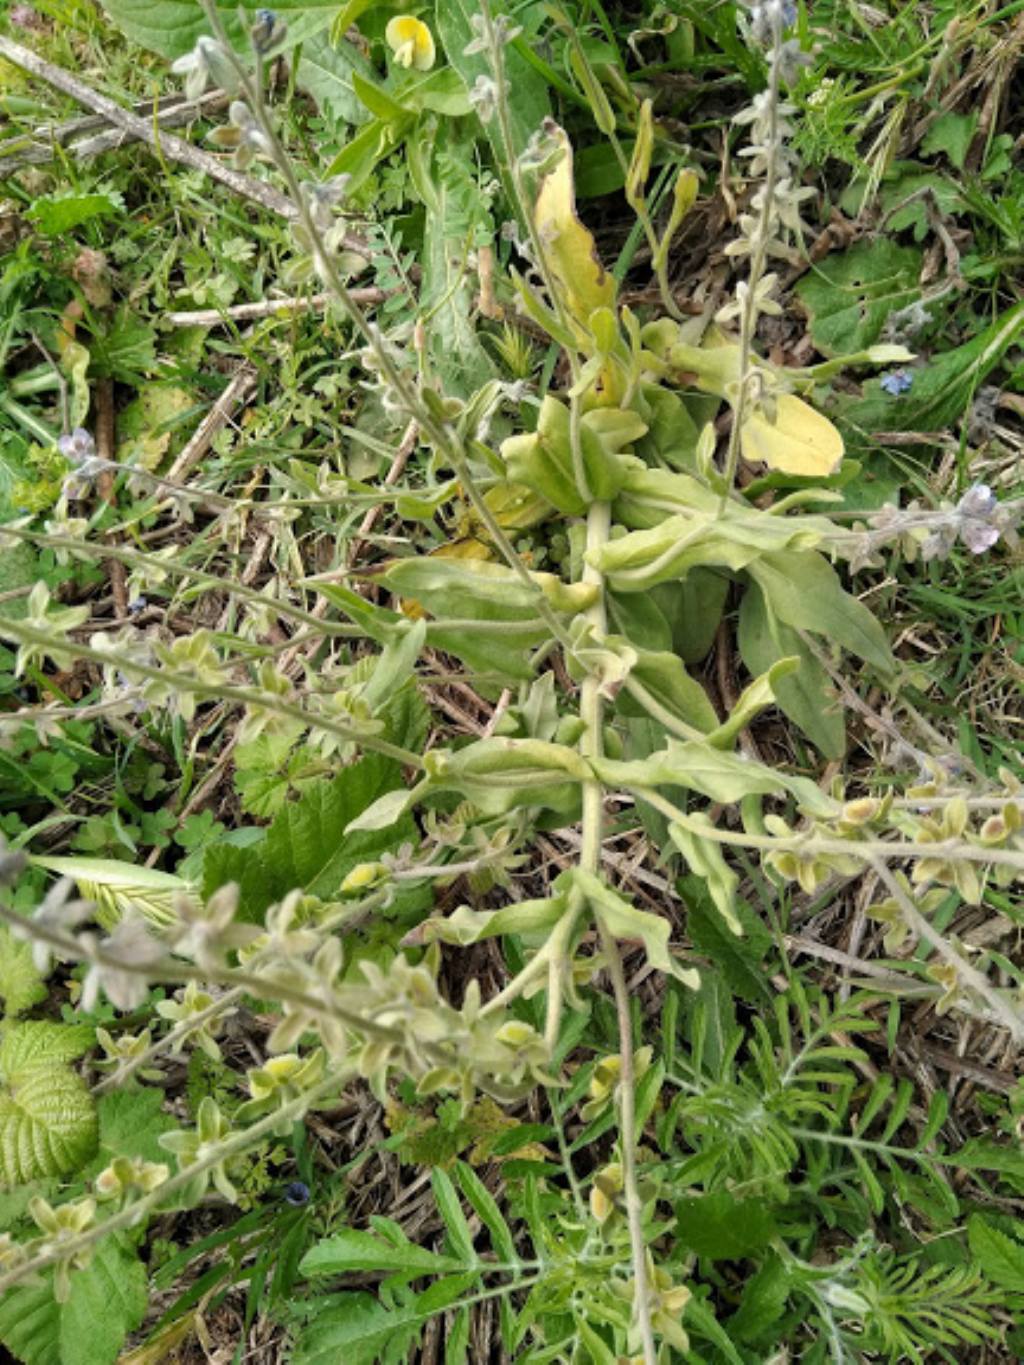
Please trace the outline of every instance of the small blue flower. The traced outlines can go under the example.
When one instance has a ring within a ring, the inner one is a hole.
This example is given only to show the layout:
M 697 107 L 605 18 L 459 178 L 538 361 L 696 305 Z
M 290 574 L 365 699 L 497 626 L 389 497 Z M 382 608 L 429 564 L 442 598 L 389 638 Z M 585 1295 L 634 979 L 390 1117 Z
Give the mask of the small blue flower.
M 304 1182 L 296 1180 L 289 1183 L 284 1192 L 285 1201 L 290 1205 L 297 1207 L 305 1206 L 309 1201 L 310 1197 L 310 1189 Z
M 913 383 L 913 374 L 905 369 L 898 369 L 884 376 L 880 382 L 881 388 L 891 396 L 898 396 L 910 390 Z

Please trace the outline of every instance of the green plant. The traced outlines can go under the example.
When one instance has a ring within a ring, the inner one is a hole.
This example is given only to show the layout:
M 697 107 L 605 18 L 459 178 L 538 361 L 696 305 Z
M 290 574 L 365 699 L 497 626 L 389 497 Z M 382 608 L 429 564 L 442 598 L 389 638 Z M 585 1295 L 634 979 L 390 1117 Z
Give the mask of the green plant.
M 947 1168 L 1020 1181 L 1020 1156 L 1007 1144 L 942 1142 L 948 1107 L 878 1073 L 869 1046 L 882 1002 L 909 993 L 974 1025 L 1024 1033 L 1014 964 L 947 933 L 950 905 L 993 903 L 1024 869 L 1019 782 L 1008 768 L 986 783 L 861 700 L 859 683 L 878 685 L 907 724 L 916 680 L 832 561 L 870 567 L 892 551 L 933 564 L 1015 542 L 1020 505 L 975 482 L 936 508 L 858 506 L 843 448 L 884 417 L 904 431 L 953 421 L 1018 334 L 1018 307 L 910 380 L 887 377 L 829 422 L 825 387 L 844 368 L 911 363 L 885 329 L 921 301 L 913 246 L 828 267 L 802 288 L 823 363 L 796 367 L 762 357 L 760 325 L 781 313 L 772 258 L 800 261 L 806 188 L 785 92 L 806 66 L 790 6 L 767 0 L 744 17 L 688 15 L 678 44 L 718 43 L 758 93 L 734 123 L 751 129 L 749 198 L 726 256 L 747 274 L 712 316 L 687 316 L 670 277 L 670 253 L 697 195 L 693 169 L 676 165 L 649 189 L 655 159 L 679 148 L 656 122 L 654 96 L 629 84 L 615 29 L 599 4 L 551 20 L 568 87 L 611 146 L 665 315 L 635 311 L 578 214 L 574 137 L 550 116 L 540 14 L 439 7 L 435 35 L 428 21 L 349 3 L 339 14 L 308 4 L 246 20 L 211 7 L 199 32 L 195 6 L 109 4 L 124 29 L 177 60 L 194 100 L 212 79 L 232 98 L 214 139 L 242 172 L 274 175 L 291 197 L 284 226 L 264 244 L 292 289 L 314 279 L 329 297 L 340 378 L 298 325 L 234 339 L 248 359 L 276 356 L 286 380 L 249 444 L 227 435 L 209 457 L 213 487 L 157 472 L 167 446 L 135 445 L 130 477 L 84 430 L 89 377 L 137 384 L 153 364 L 153 329 L 122 306 L 89 321 L 67 362 L 77 414 L 56 447 L 71 467 L 49 525 L 18 518 L 1 531 L 15 552 L 97 561 L 170 609 L 214 604 L 179 631 L 91 630 L 90 606 L 47 581 L 0 603 L 15 685 L 48 688 L 56 670 L 82 669 L 96 717 L 130 718 L 132 742 L 163 761 L 130 776 L 117 747 L 117 815 L 86 826 L 69 853 L 32 853 L 27 880 L 0 903 L 8 947 L 0 985 L 10 1017 L 69 987 L 97 1019 L 104 1074 L 90 1093 L 71 1065 L 81 1028 L 11 1018 L 1 1042 L 13 1211 L 0 1252 L 0 1339 L 33 1365 L 88 1331 L 101 1276 L 123 1273 L 124 1299 L 95 1341 L 95 1360 L 111 1360 L 143 1316 L 137 1248 L 153 1217 L 240 1203 L 243 1217 L 166 1255 L 157 1284 L 185 1284 L 153 1334 L 154 1350 L 204 1303 L 244 1291 L 245 1326 L 263 1312 L 287 1324 L 296 1360 L 404 1358 L 431 1319 L 444 1315 L 447 1359 L 468 1359 L 472 1315 L 494 1311 L 503 1348 L 523 1361 L 667 1361 L 697 1350 L 736 1362 L 792 1351 L 810 1360 L 917 1359 L 998 1336 L 990 1317 L 1015 1250 L 979 1224 L 942 1179 Z M 317 1179 L 308 1134 L 362 1083 L 375 1099 L 436 1109 L 387 1145 L 430 1166 L 438 1245 L 380 1213 L 353 1227 L 343 1177 Z M 780 956 L 791 895 L 811 901 L 867 876 L 863 916 L 884 934 L 885 978 L 832 999 Z M 806 761 L 771 762 L 751 750 L 746 732 L 776 705 L 826 758 L 846 756 L 843 701 L 894 735 L 909 774 L 846 773 L 820 785 Z M 355 133 L 320 172 L 273 92 L 277 58 L 302 43 L 291 75 Z M 245 237 L 212 236 L 180 254 L 180 287 L 226 315 L 254 255 Z M 226 717 L 245 827 L 194 815 L 185 794 L 204 746 L 223 741 Z M 654 903 L 611 874 L 608 841 L 635 813 L 671 868 Z M 749 680 L 718 709 L 692 668 L 734 615 Z M 32 205 L 37 230 L 95 226 L 120 207 L 90 192 Z M 344 215 L 382 189 L 409 221 L 355 238 Z M 454 679 L 487 719 L 444 729 L 425 701 Z M 185 1058 L 181 1121 L 170 1130 L 147 1083 Z M 555 877 L 516 889 L 545 843 L 579 828 Z M 471 967 L 453 991 L 448 969 L 498 945 L 504 973 L 489 992 Z M 342 392 L 344 447 L 315 462 L 295 431 L 332 430 Z M 147 847 L 158 861 L 182 812 L 175 869 L 88 855 Z M 55 751 L 83 772 L 104 744 L 65 727 Z M 635 973 L 665 993 L 657 1032 L 636 1007 Z M 32 911 L 41 871 L 73 877 L 85 907 L 58 886 Z M 16 734 L 65 721 L 41 705 L 19 708 Z M 292 1162 L 305 1197 L 283 1214 L 276 1187 Z M 102 475 L 112 481 L 91 518 L 68 513 Z M 145 1120 L 145 1151 L 127 1142 L 119 1102 Z M 510 213 L 507 273 L 493 252 L 498 209 Z M 477 1156 L 496 1159 L 504 1208 L 472 1165 Z M 351 1273 L 381 1278 L 378 1292 L 320 1287 Z M 237 572 L 251 527 L 268 571 Z M 166 516 L 182 545 L 155 551 L 146 538 Z M 375 257 L 368 299 L 354 282 L 359 247 Z M 741 871 L 765 903 L 767 924 L 739 894 Z M 529 336 L 548 347 L 535 389 Z M 685 906 L 688 953 L 665 905 Z M 355 20 L 365 23 L 366 50 L 341 39 Z M 4 880 L 13 883 L 25 860 L 4 850 Z M 504 312 L 507 330 L 485 347 L 480 336 Z M 68 786 L 55 757 L 37 777 Z M 11 825 L 10 836 L 31 849 L 38 831 Z M 309 574 L 306 541 L 324 553 Z

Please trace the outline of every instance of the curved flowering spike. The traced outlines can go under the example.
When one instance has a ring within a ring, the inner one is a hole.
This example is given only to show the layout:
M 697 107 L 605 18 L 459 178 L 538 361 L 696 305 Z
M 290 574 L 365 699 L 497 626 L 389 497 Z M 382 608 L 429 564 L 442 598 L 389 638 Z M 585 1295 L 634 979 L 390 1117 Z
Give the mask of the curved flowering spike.
M 429 70 L 434 64 L 436 53 L 433 37 L 427 25 L 412 15 L 399 15 L 390 20 L 385 31 L 385 37 L 399 65 L 422 71 Z

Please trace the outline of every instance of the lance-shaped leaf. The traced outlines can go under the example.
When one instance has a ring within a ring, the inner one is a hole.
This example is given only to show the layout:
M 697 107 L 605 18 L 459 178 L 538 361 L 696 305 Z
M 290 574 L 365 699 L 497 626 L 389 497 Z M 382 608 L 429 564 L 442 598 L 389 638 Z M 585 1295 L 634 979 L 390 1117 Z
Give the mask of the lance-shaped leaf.
M 608 933 L 617 940 L 637 941 L 643 945 L 649 964 L 673 977 L 692 989 L 699 987 L 699 975 L 695 970 L 683 968 L 670 952 L 668 946 L 671 927 L 669 921 L 651 913 L 639 910 L 610 888 L 598 877 L 577 868 L 570 874 L 574 883 L 584 895 L 595 917 Z
M 569 138 L 562 128 L 551 120 L 545 120 L 544 129 L 563 153 L 555 167 L 542 178 L 534 206 L 534 224 L 539 237 L 545 265 L 566 311 L 582 332 L 586 333 L 591 313 L 600 308 L 614 308 L 616 292 L 614 280 L 601 264 L 593 236 L 577 217 L 573 177 L 573 153 Z
M 598 777 L 609 785 L 635 789 L 665 786 L 679 786 L 700 792 L 713 801 L 731 805 L 747 796 L 789 792 L 808 813 L 828 818 L 838 813 L 839 804 L 825 794 L 810 780 L 789 774 L 738 754 L 715 748 L 705 740 L 669 741 L 665 748 L 641 760 L 625 761 L 591 758 L 590 763 Z
M 104 928 L 112 928 L 127 910 L 135 909 L 156 926 L 166 926 L 177 922 L 176 901 L 180 896 L 194 906 L 198 904 L 195 887 L 189 881 L 170 873 L 124 861 L 72 856 L 41 856 L 32 858 L 33 864 L 74 880 L 80 896 L 96 903 L 96 918 Z
M 435 941 L 464 946 L 491 938 L 512 934 L 537 942 L 557 923 L 566 910 L 567 900 L 564 894 L 550 898 L 517 902 L 493 911 L 475 911 L 464 904 L 448 917 L 436 916 L 426 919 L 409 932 L 402 941 L 402 946 L 422 946 Z

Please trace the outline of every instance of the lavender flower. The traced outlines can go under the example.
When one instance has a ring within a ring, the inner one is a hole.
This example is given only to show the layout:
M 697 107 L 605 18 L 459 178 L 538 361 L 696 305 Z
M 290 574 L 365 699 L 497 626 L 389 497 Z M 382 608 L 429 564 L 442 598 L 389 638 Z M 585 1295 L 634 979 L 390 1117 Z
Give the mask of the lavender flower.
M 880 382 L 880 387 L 888 394 L 895 397 L 909 391 L 913 383 L 913 376 L 907 369 L 898 369 L 883 376 Z
M 981 554 L 991 548 L 999 539 L 1003 529 L 998 520 L 999 503 L 991 489 L 985 484 L 975 484 L 961 498 L 956 510 L 959 520 L 959 538 L 972 554 Z
M 108 466 L 108 462 L 98 456 L 93 436 L 85 428 L 77 427 L 72 433 L 61 436 L 57 443 L 60 452 L 73 468 L 73 473 L 64 483 L 63 492 L 68 501 L 78 501 L 86 496 L 95 480 Z

